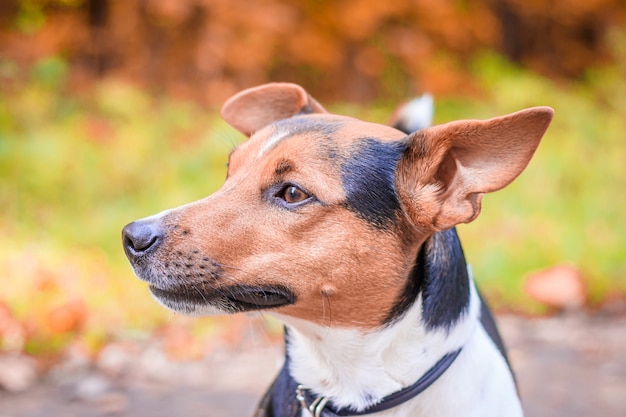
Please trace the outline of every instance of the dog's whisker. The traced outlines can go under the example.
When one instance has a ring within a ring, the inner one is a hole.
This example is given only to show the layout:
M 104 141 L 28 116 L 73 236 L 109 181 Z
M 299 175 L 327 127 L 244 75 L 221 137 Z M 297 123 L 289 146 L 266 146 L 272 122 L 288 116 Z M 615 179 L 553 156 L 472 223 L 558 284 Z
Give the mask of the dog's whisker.
M 240 142 L 237 136 L 226 131 L 222 131 L 219 136 L 219 140 L 218 142 L 224 146 L 231 152 L 237 147 L 239 142 Z
M 190 286 L 197 292 L 206 303 L 208 303 L 208 301 L 205 296 L 203 292 L 195 285 L 191 284 Z

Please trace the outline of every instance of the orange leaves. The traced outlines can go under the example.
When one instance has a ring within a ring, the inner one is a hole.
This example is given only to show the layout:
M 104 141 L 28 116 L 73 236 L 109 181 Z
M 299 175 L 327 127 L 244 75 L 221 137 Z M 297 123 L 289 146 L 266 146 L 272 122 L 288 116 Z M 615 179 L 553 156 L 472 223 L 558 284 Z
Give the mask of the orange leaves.
M 263 0 L 252 2 L 225 0 L 171 0 L 99 2 L 101 9 L 89 7 L 91 2 L 87 0 L 80 6 L 41 7 L 46 21 L 37 32 L 28 36 L 8 30 L 0 31 L 0 48 L 9 59 L 32 61 L 50 54 L 63 54 L 74 64 L 74 80 L 83 82 L 90 77 L 115 76 L 133 80 L 180 97 L 198 99 L 208 104 L 220 105 L 227 93 L 272 80 L 287 80 L 308 84 L 314 94 L 332 91 L 332 97 L 370 99 L 402 93 L 400 99 L 414 93 L 408 86 L 445 95 L 472 92 L 467 63 L 478 53 L 493 48 L 513 60 L 550 75 L 578 77 L 590 66 L 611 58 L 606 33 L 610 28 L 623 26 L 626 21 L 626 11 L 619 7 L 620 0 L 564 1 L 560 2 L 508 0 L 501 1 L 413 0 L 376 1 L 362 0 L 289 2 L 285 0 Z M 455 63 L 441 66 L 442 61 Z
M 98 323 L 98 317 L 106 316 L 110 322 L 115 316 L 100 305 L 102 296 L 108 297 L 105 306 L 116 308 L 116 304 L 106 290 L 107 286 L 101 274 L 112 275 L 101 257 L 90 255 L 86 252 L 62 253 L 53 247 L 41 244 L 19 245 L 15 241 L 13 247 L 1 246 L 0 265 L 8 284 L 0 294 L 0 349 L 32 353 L 56 353 L 74 340 L 94 331 L 101 332 L 103 323 Z
M 16 351 L 20 352 L 24 345 L 26 337 L 26 333 L 22 324 L 17 320 L 7 304 L 0 299 L 0 351 L 4 350 L 9 352 Z
M 341 62 L 341 50 L 337 40 L 327 33 L 321 32 L 311 25 L 305 25 L 297 30 L 287 41 L 287 45 L 288 55 L 285 57 L 286 61 L 295 64 L 301 64 L 310 65 L 322 70 L 337 70 Z
M 573 309 L 583 307 L 587 300 L 587 289 L 581 271 L 576 267 L 566 264 L 562 264 L 530 274 L 526 279 L 524 286 L 525 292 L 535 300 L 550 307 L 558 310 L 565 309 Z
M 359 0 L 355 1 L 345 1 L 340 3 L 333 12 L 332 16 L 335 27 L 338 32 L 343 33 L 345 37 L 354 41 L 366 41 L 376 34 L 390 20 L 394 18 L 400 18 L 411 10 L 410 2 L 405 0 L 391 1 L 382 1 Z
M 360 72 L 371 77 L 377 77 L 382 75 L 385 65 L 385 59 L 382 53 L 377 49 L 373 47 L 365 47 L 360 50 L 357 53 L 354 60 L 356 69 Z
M 163 351 L 167 354 L 169 358 L 179 360 L 197 360 L 202 358 L 206 354 L 205 347 L 202 343 L 201 338 L 195 336 L 192 331 L 189 324 L 178 323 L 166 326 L 156 332 L 155 335 L 161 342 Z
M 183 0 L 161 0 L 159 1 L 150 1 L 145 3 L 145 9 L 149 17 L 155 24 L 165 26 L 177 26 L 185 22 L 193 12 L 193 6 L 192 2 Z
M 18 318 L 8 304 L 0 299 L 0 351 L 17 352 L 27 350 L 33 353 L 45 352 L 49 353 L 63 348 L 65 344 L 70 342 L 72 335 L 78 335 L 82 330 L 87 318 L 87 309 L 85 303 L 80 300 L 68 301 L 60 304 L 41 306 L 34 304 L 28 305 L 28 310 L 24 317 Z
M 53 308 L 47 316 L 47 328 L 53 333 L 64 333 L 75 332 L 81 330 L 86 320 L 87 312 L 87 308 L 84 302 L 81 300 L 76 299 L 65 302 L 64 303 Z

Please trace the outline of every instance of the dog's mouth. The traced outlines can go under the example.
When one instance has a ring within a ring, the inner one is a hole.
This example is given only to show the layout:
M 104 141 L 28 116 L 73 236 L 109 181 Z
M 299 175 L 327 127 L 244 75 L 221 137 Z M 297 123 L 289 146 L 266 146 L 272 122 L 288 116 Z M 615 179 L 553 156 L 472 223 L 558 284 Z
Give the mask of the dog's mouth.
M 237 285 L 220 288 L 209 287 L 201 284 L 190 284 L 183 286 L 178 286 L 165 289 L 153 285 L 149 287 L 152 294 L 162 303 L 173 310 L 185 313 L 193 313 L 206 307 L 219 309 L 229 313 L 271 309 L 293 304 L 296 299 L 295 294 L 284 286 L 267 285 L 263 286 Z

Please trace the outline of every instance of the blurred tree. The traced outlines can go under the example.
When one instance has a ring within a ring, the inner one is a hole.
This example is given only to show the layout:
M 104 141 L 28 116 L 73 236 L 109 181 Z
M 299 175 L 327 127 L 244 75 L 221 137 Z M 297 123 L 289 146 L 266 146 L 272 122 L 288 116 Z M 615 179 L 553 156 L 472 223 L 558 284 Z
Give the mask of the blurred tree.
M 421 90 L 428 90 L 441 95 L 467 93 L 473 90 L 468 70 L 473 56 L 487 49 L 494 49 L 514 61 L 552 77 L 561 78 L 581 78 L 587 68 L 613 60 L 606 34 L 613 28 L 626 26 L 626 8 L 622 0 L 559 1 L 541 0 L 443 0 L 436 2 L 424 0 L 399 0 L 383 2 L 368 0 L 309 0 L 298 2 L 279 0 L 4 0 L 0 6 L 0 57 L 27 64 L 50 55 L 59 55 L 70 61 L 74 85 L 82 85 L 107 76 L 121 77 L 158 91 L 215 105 L 238 89 L 271 80 L 287 80 L 304 83 L 313 93 L 325 98 L 339 97 L 356 100 L 367 100 L 382 96 L 397 99 Z

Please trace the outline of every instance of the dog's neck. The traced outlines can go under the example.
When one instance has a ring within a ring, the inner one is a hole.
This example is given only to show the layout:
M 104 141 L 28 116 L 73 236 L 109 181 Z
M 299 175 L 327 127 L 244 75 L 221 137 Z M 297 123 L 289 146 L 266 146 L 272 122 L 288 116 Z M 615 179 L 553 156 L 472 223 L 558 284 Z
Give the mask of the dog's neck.
M 420 279 L 420 290 L 413 304 L 395 320 L 380 329 L 370 331 L 322 326 L 298 319 L 281 316 L 288 328 L 287 345 L 290 373 L 294 379 L 316 394 L 328 398 L 335 407 L 350 407 L 356 410 L 362 410 L 388 395 L 414 383 L 445 355 L 463 346 L 470 337 L 478 324 L 480 301 L 466 268 L 455 231 L 449 231 L 433 237 L 428 243 L 415 268 L 423 268 L 419 274 L 414 273 L 411 279 Z M 437 274 L 454 274 L 454 284 L 448 288 L 438 287 L 445 278 Z

